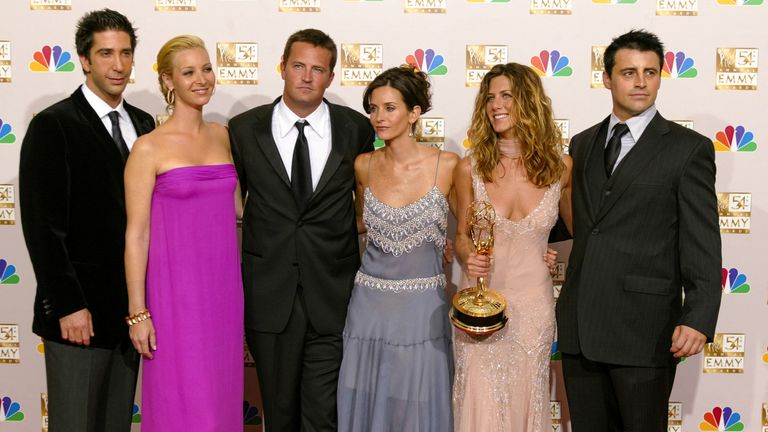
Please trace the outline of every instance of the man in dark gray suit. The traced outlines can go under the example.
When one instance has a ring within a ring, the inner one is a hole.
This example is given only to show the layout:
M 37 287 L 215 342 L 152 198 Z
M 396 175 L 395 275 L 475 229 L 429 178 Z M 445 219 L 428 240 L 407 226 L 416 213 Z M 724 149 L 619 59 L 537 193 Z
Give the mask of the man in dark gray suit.
M 20 158 L 20 205 L 23 232 L 37 282 L 34 312 L 33 331 L 44 339 L 50 431 L 117 432 L 129 430 L 138 368 L 138 356 L 128 338 L 128 329 L 124 319 L 128 312 L 126 283 L 123 259 L 126 222 L 123 177 L 123 168 L 129 149 L 137 137 L 152 130 L 155 125 L 150 115 L 128 104 L 122 96 L 130 76 L 136 42 L 135 29 L 126 17 L 115 11 L 104 9 L 86 14 L 79 22 L 75 40 L 86 81 L 71 96 L 43 110 L 32 119 L 23 141 Z
M 612 92 L 613 113 L 601 122 L 573 137 L 570 147 L 574 162 L 573 186 L 574 241 L 564 285 L 557 304 L 558 342 L 563 355 L 563 370 L 574 432 L 661 432 L 667 429 L 667 406 L 679 358 L 697 354 L 714 335 L 721 295 L 721 252 L 715 184 L 715 161 L 712 140 L 661 117 L 654 104 L 660 84 L 664 50 L 656 35 L 643 31 L 631 31 L 614 39 L 605 52 L 604 85 Z
M 249 348 L 255 360 L 264 406 L 266 428 L 271 431 L 336 431 L 336 389 L 342 351 L 342 331 L 359 258 L 353 199 L 355 158 L 359 154 L 371 150 L 374 134 L 368 119 L 352 109 L 326 101 L 322 96 L 333 80 L 337 53 L 336 45 L 328 35 L 314 28 L 293 33 L 286 43 L 281 63 L 284 90 L 281 98 L 238 115 L 230 121 L 231 146 L 243 193 L 247 193 L 243 222 L 243 265 L 246 335 Z

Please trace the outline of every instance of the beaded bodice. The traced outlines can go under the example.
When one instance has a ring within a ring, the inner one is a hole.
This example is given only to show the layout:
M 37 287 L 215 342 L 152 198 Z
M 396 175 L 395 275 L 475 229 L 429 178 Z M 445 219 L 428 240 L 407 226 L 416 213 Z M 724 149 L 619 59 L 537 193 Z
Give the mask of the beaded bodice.
M 392 207 L 378 200 L 368 187 L 365 191 L 365 200 L 363 218 L 368 234 L 368 240 L 384 252 L 396 256 L 411 252 L 415 248 L 420 246 L 426 241 L 434 243 L 436 247 L 441 248 L 445 245 L 447 222 L 448 204 L 443 194 L 438 187 L 434 186 L 431 190 L 417 200 L 403 207 Z

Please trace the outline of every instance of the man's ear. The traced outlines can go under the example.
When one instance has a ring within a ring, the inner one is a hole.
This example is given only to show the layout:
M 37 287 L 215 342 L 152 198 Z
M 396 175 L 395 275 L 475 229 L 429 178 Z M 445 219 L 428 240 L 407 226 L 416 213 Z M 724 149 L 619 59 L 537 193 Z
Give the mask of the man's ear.
M 602 76 L 603 83 L 606 89 L 611 89 L 611 80 L 610 76 L 607 72 L 603 71 Z
M 79 55 L 79 58 L 80 62 L 83 72 L 87 74 L 90 73 L 90 68 L 91 64 L 88 58 L 84 55 Z

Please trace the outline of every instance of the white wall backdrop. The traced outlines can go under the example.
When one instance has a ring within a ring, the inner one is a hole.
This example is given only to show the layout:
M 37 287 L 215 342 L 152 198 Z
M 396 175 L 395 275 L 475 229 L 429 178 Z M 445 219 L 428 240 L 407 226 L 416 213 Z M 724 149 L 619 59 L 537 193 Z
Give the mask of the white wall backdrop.
M 156 116 L 165 112 L 152 65 L 160 45 L 177 34 L 190 33 L 203 37 L 219 70 L 219 86 L 205 116 L 219 123 L 253 106 L 270 102 L 281 93 L 282 83 L 277 68 L 285 39 L 296 30 L 310 26 L 325 30 L 335 39 L 340 51 L 335 80 L 326 96 L 362 111 L 361 97 L 365 80 L 381 69 L 405 63 L 409 55 L 426 58 L 419 65 L 432 74 L 434 108 L 424 123 L 424 142 L 443 143 L 446 150 L 462 153 L 476 89 L 471 84 L 489 63 L 514 61 L 542 69 L 544 82 L 567 137 L 601 120 L 610 112 L 610 92 L 590 84 L 599 47 L 607 45 L 612 37 L 636 27 L 657 32 L 671 54 L 656 106 L 666 118 L 682 121 L 713 140 L 717 152 L 717 189 L 721 194 L 721 224 L 723 235 L 723 299 L 716 343 L 679 366 L 670 409 L 670 431 L 768 431 L 768 272 L 765 268 L 768 197 L 768 134 L 765 62 L 759 56 L 768 54 L 768 5 L 759 0 L 134 0 L 2 0 L 0 8 L 0 280 L 0 431 L 45 431 L 45 384 L 42 343 L 31 331 L 35 279 L 23 241 L 17 202 L 19 149 L 32 115 L 66 96 L 84 81 L 74 47 L 74 24 L 85 12 L 106 6 L 123 12 L 138 26 L 139 41 L 135 58 L 135 81 L 126 90 L 126 99 Z M 554 430 L 570 430 L 558 358 L 554 352 L 552 383 Z M 244 414 L 247 432 L 261 430 L 261 416 L 252 367 L 248 367 Z M 62 48 L 62 55 L 46 64 L 46 46 Z M 141 408 L 137 399 L 134 430 L 140 430 Z M 561 258 L 566 261 L 569 244 L 560 244 Z M 458 281 L 458 267 L 454 265 L 451 279 Z

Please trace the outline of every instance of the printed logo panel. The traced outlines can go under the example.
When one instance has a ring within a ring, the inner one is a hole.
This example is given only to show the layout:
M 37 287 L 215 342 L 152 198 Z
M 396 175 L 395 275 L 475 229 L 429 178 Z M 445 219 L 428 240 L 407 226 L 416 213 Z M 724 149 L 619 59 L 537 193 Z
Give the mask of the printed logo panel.
M 429 48 L 425 50 L 419 48 L 412 54 L 411 54 L 406 57 L 406 63 L 423 72 L 430 76 L 439 76 L 446 75 L 448 71 L 444 57 L 438 54 L 433 49 Z
M 704 362 L 703 373 L 723 373 L 727 374 L 744 372 L 745 342 L 745 335 L 741 333 L 717 333 L 713 342 L 705 345 L 704 350 Z
M 561 403 L 558 401 L 550 401 L 550 405 L 551 425 L 552 427 L 551 432 L 562 432 L 562 418 Z
M 554 15 L 572 14 L 573 0 L 530 0 L 530 14 L 556 14 Z
M 41 422 L 42 432 L 48 432 L 48 398 L 47 393 L 41 393 Z
M 749 292 L 751 288 L 747 281 L 747 276 L 739 271 L 737 268 L 722 268 L 722 289 L 723 294 L 745 294 Z
M 698 13 L 698 0 L 656 0 L 656 15 L 687 16 L 696 16 Z
M 737 192 L 717 192 L 719 218 L 720 232 L 728 234 L 749 234 L 751 225 L 751 193 Z
M 592 46 L 591 51 L 591 62 L 590 85 L 591 88 L 604 88 L 603 77 L 604 67 L 604 52 L 607 46 Z
M 446 13 L 447 9 L 447 0 L 404 0 L 404 13 Z
M 251 405 L 249 401 L 243 400 L 244 425 L 262 425 L 262 418 L 259 411 L 258 407 L 254 405 Z
M 508 47 L 504 45 L 466 45 L 466 75 L 465 86 L 479 86 L 485 74 L 496 64 L 504 64 L 508 62 Z
M 253 85 L 258 84 L 258 74 L 259 70 L 258 57 L 258 44 L 253 42 L 220 42 L 216 44 L 217 50 L 217 83 L 224 84 L 248 84 Z
M 755 139 L 754 133 L 748 130 L 742 125 L 733 126 L 729 125 L 717 133 L 713 142 L 716 151 L 723 152 L 754 152 L 757 148 L 757 144 L 754 139 Z
M 667 432 L 682 432 L 682 415 L 683 411 L 681 402 L 671 402 L 671 400 L 668 404 L 668 423 Z
M 64 50 L 60 45 L 44 45 L 41 49 L 33 54 L 33 59 L 29 66 L 30 71 L 37 72 L 72 72 L 75 68 L 75 63 L 71 60 L 72 56 L 69 52 Z
M 671 51 L 666 51 L 664 58 L 664 64 L 661 73 L 662 78 L 695 78 L 698 74 L 697 68 L 694 65 L 694 59 L 686 56 L 686 54 L 682 51 L 675 52 Z
M 320 0 L 279 0 L 279 6 L 278 8 L 279 12 L 320 12 Z
M 196 11 L 197 5 L 197 0 L 154 0 L 155 4 L 154 11 Z
M 569 59 L 557 50 L 547 51 L 549 50 L 542 50 L 539 55 L 531 57 L 531 66 L 536 73 L 541 76 L 564 77 L 570 76 L 573 74 L 573 70 L 569 65 Z
M 0 184 L 0 225 L 14 225 L 16 220 L 15 205 L 15 189 L 14 185 L 6 184 Z
M 759 52 L 757 48 L 717 48 L 716 55 L 716 79 L 715 90 L 757 90 L 758 80 L 758 58 Z
M 6 395 L 0 399 L 0 422 L 20 422 L 24 420 L 25 416 L 21 409 L 22 408 L 20 404 L 12 399 L 11 397 Z
M 437 148 L 443 150 L 445 142 L 445 121 L 443 118 L 421 117 L 418 122 L 418 125 L 416 129 L 416 140 L 421 144 Z
M 699 425 L 699 430 L 707 432 L 712 431 L 737 432 L 744 431 L 744 425 L 741 421 L 741 414 L 735 411 L 730 407 L 714 407 L 711 411 L 704 414 L 703 421 Z
M 20 350 L 19 327 L 17 324 L 0 324 L 0 364 L 16 364 L 20 363 Z
M 377 76 L 383 71 L 383 44 L 378 44 L 342 43 L 341 70 L 341 85 L 346 86 L 366 86 Z
M 13 144 L 16 140 L 16 135 L 12 133 L 12 125 L 3 122 L 2 118 L 0 118 L 0 144 Z
M 11 42 L 6 40 L 0 40 L 0 83 L 9 83 L 12 81 L 12 77 L 11 46 Z
M 30 10 L 72 10 L 72 0 L 30 0 Z

